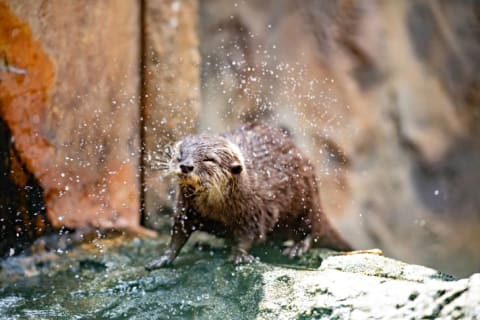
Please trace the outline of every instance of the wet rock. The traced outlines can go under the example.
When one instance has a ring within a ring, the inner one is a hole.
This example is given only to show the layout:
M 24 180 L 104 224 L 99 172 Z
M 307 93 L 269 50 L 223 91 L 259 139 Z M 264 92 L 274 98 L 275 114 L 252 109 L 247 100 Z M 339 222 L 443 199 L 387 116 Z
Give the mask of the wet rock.
M 343 255 L 327 250 L 311 250 L 302 261 L 278 259 L 279 248 L 266 246 L 256 249 L 260 260 L 251 264 L 236 266 L 227 261 L 229 250 L 223 243 L 201 234 L 196 234 L 187 244 L 171 267 L 147 272 L 143 266 L 167 247 L 168 237 L 153 239 L 123 236 L 99 239 L 67 251 L 11 257 L 0 261 L 0 318 L 54 317 L 63 318 L 87 317 L 106 319 L 130 318 L 141 319 L 374 319 L 462 318 L 480 319 L 480 274 L 475 274 L 466 279 L 456 280 L 430 268 L 412 265 L 378 255 L 366 254 Z
M 198 125 L 198 116 L 200 109 L 200 71 L 200 58 L 198 50 L 197 21 L 197 12 L 198 8 L 196 0 L 172 0 L 164 1 L 146 0 L 144 9 L 143 36 L 144 64 L 143 68 L 144 81 L 142 105 L 144 154 L 143 159 L 145 165 L 144 170 L 144 203 L 143 224 L 154 229 L 160 229 L 165 223 L 163 216 L 170 211 L 173 203 L 173 190 L 167 179 L 162 179 L 162 171 L 155 167 L 155 157 L 162 157 L 164 148 L 189 134 L 193 133 Z
M 48 169 L 44 167 L 38 175 L 33 174 L 35 166 L 41 165 L 40 158 L 48 154 L 49 146 L 36 129 L 45 105 L 53 79 L 52 63 L 39 43 L 33 37 L 29 26 L 13 14 L 5 3 L 0 2 L 0 41 L 1 45 L 0 62 L 0 187 L 2 191 L 0 197 L 0 255 L 12 255 L 20 251 L 37 237 L 51 230 L 51 225 L 47 215 L 44 197 L 44 185 L 39 177 Z M 28 145 L 33 147 L 27 151 Z M 31 156 L 38 161 L 32 161 Z
M 423 282 L 430 279 L 435 279 L 447 281 L 456 279 L 454 277 L 424 266 L 409 264 L 393 259 L 373 254 L 354 254 L 350 255 L 341 255 L 329 257 L 322 262 L 320 270 L 326 270 L 331 269 L 354 273 L 359 273 L 365 275 L 380 277 L 418 282 Z
M 41 190 L 40 198 L 49 221 L 53 228 L 93 226 L 107 228 L 139 229 L 139 183 L 138 179 L 139 155 L 139 83 L 140 79 L 139 16 L 139 5 L 129 1 L 119 4 L 113 2 L 61 4 L 20 1 L 1 1 L 0 6 L 0 40 L 2 44 L 0 67 L 0 116 L 11 131 L 13 149 L 17 153 L 20 166 L 36 179 Z M 22 197 L 20 193 L 11 197 Z
M 480 303 L 479 284 L 480 274 L 474 274 L 469 279 L 454 280 L 432 269 L 420 266 L 409 265 L 395 260 L 373 255 L 353 255 L 349 256 L 333 256 L 325 259 L 319 270 L 293 270 L 285 268 L 274 268 L 263 273 L 263 295 L 257 319 L 373 319 L 399 319 L 442 318 L 459 319 L 463 318 L 476 319 L 480 318 Z
M 51 226 L 46 215 L 45 205 L 43 198 L 43 191 L 38 181 L 22 164 L 14 144 L 11 133 L 3 119 L 0 116 L 0 191 L 0 233 L 0 256 L 5 255 L 13 255 L 21 251 L 36 238 L 51 231 Z

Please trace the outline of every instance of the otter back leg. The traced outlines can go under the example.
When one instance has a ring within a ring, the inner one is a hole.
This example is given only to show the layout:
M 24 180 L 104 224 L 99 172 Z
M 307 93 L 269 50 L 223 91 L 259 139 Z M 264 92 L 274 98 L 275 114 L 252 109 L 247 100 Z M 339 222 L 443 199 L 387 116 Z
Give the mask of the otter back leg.
M 291 246 L 289 246 L 283 250 L 283 254 L 289 257 L 290 258 L 294 258 L 302 256 L 302 255 L 310 249 L 312 241 L 312 237 L 309 235 L 303 239 L 299 241 L 294 242 Z

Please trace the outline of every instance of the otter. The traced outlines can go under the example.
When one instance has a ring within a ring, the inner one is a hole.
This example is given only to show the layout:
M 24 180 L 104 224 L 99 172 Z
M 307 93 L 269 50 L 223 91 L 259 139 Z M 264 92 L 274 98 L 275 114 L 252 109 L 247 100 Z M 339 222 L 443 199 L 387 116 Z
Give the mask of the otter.
M 231 259 L 235 263 L 248 263 L 254 259 L 248 254 L 252 246 L 270 239 L 293 240 L 293 245 L 284 249 L 284 254 L 292 258 L 300 256 L 308 250 L 312 245 L 342 251 L 351 251 L 352 247 L 332 226 L 324 213 L 320 202 L 318 185 L 313 164 L 295 145 L 288 132 L 259 123 L 250 123 L 222 135 L 209 135 L 205 134 L 190 136 L 177 143 L 166 163 L 167 172 L 178 177 L 178 190 L 170 243 L 161 257 L 145 266 L 147 270 L 157 269 L 171 264 L 192 233 L 198 230 L 229 239 L 233 241 Z

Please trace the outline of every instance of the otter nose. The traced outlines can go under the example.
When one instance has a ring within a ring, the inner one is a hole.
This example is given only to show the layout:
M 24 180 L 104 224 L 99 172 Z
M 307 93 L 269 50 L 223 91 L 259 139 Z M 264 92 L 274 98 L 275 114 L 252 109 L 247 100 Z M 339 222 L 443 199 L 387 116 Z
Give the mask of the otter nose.
M 192 172 L 194 168 L 194 166 L 193 165 L 185 164 L 181 164 L 180 166 L 181 172 L 186 174 Z

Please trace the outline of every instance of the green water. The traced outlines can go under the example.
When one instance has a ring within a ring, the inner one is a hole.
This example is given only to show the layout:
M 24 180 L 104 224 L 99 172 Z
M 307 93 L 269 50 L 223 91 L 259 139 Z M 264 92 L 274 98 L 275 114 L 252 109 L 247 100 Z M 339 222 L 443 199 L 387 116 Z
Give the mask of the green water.
M 257 248 L 257 253 L 265 263 L 257 263 L 241 266 L 235 266 L 227 261 L 228 252 L 226 248 L 206 246 L 203 250 L 190 241 L 172 267 L 148 272 L 142 266 L 160 253 L 165 246 L 165 239 L 141 239 L 137 238 L 123 241 L 122 245 L 105 248 L 99 242 L 98 249 L 93 251 L 78 247 L 66 253 L 45 253 L 37 255 L 13 257 L 1 260 L 0 279 L 0 319 L 254 319 L 257 312 L 258 304 L 262 297 L 262 273 L 271 267 L 268 261 L 284 262 L 274 248 Z

